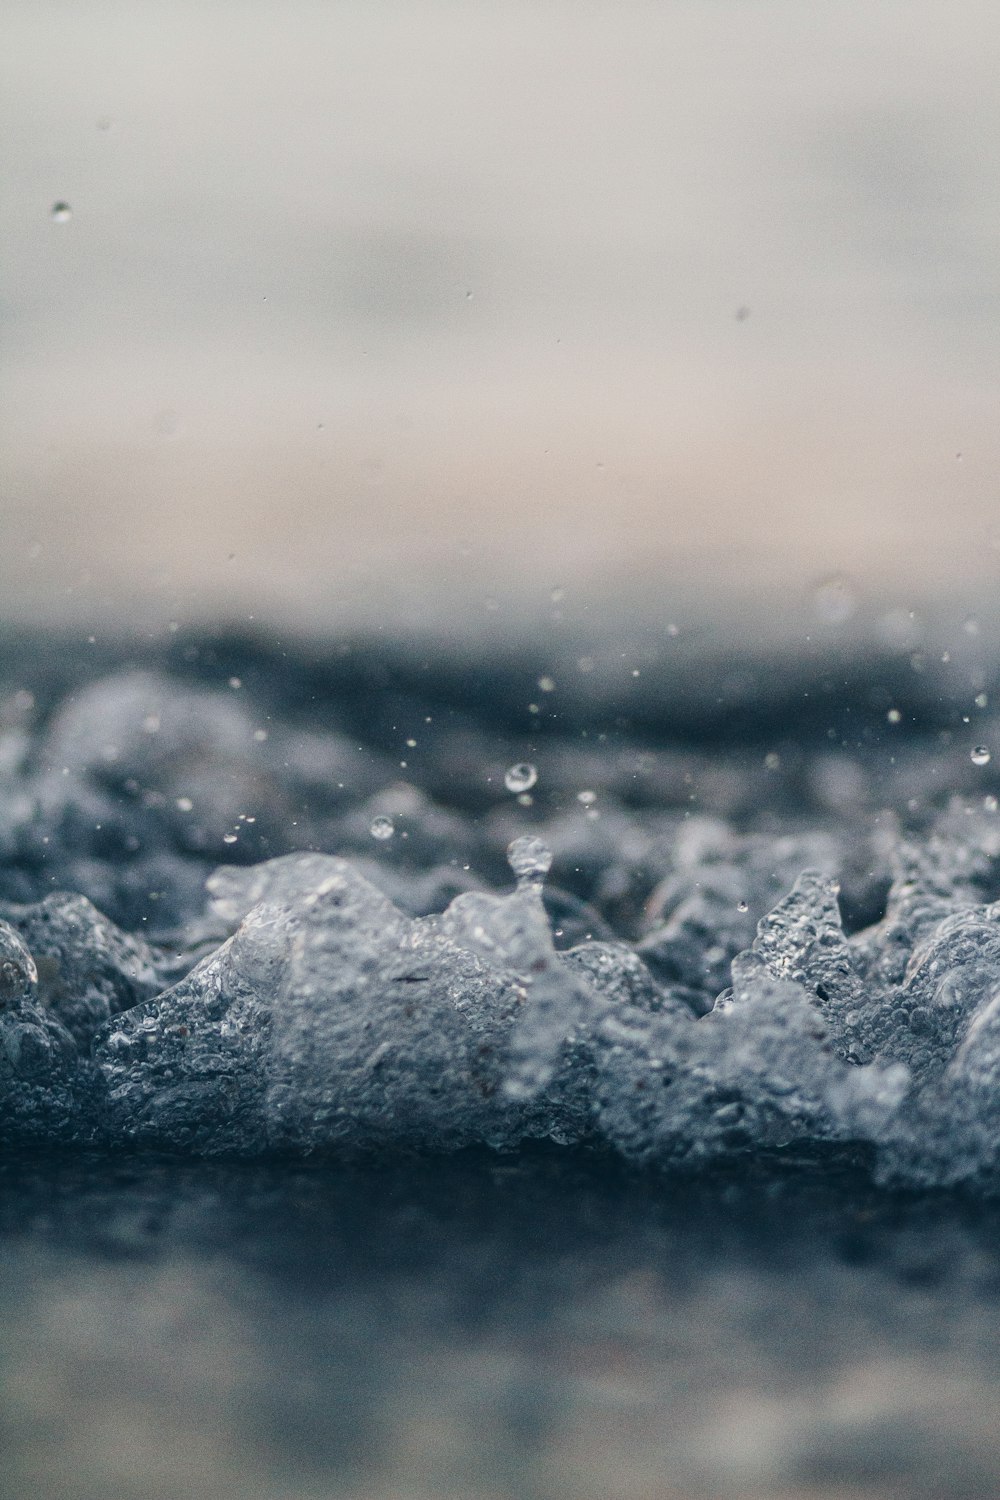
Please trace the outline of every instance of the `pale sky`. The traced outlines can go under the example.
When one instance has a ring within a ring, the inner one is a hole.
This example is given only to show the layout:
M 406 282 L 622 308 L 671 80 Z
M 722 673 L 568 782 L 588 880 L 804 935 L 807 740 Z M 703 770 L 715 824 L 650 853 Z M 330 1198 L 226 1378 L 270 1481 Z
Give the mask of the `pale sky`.
M 796 630 L 817 580 L 845 572 L 866 614 L 929 602 L 990 612 L 1000 574 L 1000 17 L 996 4 L 708 0 L 648 3 L 227 3 L 8 3 L 0 52 L 0 484 L 0 583 L 4 616 L 80 623 L 254 614 L 316 630 L 532 617 L 561 588 L 567 611 L 750 615 Z

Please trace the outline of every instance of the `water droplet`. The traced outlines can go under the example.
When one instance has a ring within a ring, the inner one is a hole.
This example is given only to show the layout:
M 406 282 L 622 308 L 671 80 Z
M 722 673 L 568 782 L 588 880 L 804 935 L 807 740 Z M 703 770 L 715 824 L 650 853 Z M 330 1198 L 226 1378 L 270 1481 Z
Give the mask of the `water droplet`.
M 971 759 L 974 764 L 978 766 L 983 766 L 989 763 L 991 759 L 991 751 L 985 746 L 980 745 L 973 748 L 971 752 Z
M 816 617 L 825 624 L 833 626 L 844 625 L 855 613 L 859 604 L 855 587 L 849 578 L 838 574 L 821 581 L 816 587 L 813 594 L 813 607 Z
M 54 222 L 61 223 L 69 221 L 72 217 L 73 211 L 70 205 L 64 201 L 58 201 L 52 205 L 51 211 L 51 217 Z
M 993 813 L 997 811 L 999 803 L 997 797 L 992 795 L 989 795 L 984 798 L 983 805 L 984 809 L 988 812 Z
M 519 881 L 540 882 L 551 868 L 553 856 L 549 847 L 538 837 L 531 835 L 524 835 L 513 840 L 507 850 L 508 862 Z
M 369 831 L 372 837 L 380 841 L 386 841 L 394 835 L 395 829 L 392 819 L 384 815 L 379 815 L 372 820 Z
M 228 845 L 237 844 L 238 838 L 234 832 L 223 836 L 223 842 Z
M 254 731 L 253 737 L 255 742 L 262 743 L 266 741 L 268 737 L 268 733 L 266 729 L 259 728 Z
M 984 692 L 980 692 L 975 699 L 975 704 L 978 708 L 983 709 L 987 707 L 988 703 L 988 695 Z
M 591 790 L 582 790 L 577 795 L 577 800 L 582 804 L 587 807 L 591 806 L 596 800 L 596 793 Z
M 746 913 L 748 910 L 748 904 L 744 899 L 737 904 L 737 910 L 741 913 Z
M 535 766 L 527 762 L 522 762 L 509 767 L 505 774 L 504 780 L 507 790 L 513 793 L 518 793 L 530 790 L 537 782 L 538 774 Z
M 405 742 L 408 748 L 416 748 L 417 744 L 416 739 L 412 738 L 407 738 Z
M 556 686 L 555 682 L 550 676 L 544 676 L 538 679 L 537 685 L 542 692 L 549 693 L 553 692 Z
M 779 753 L 774 752 L 769 752 L 764 758 L 763 764 L 768 771 L 779 771 L 781 764 Z
M 895 708 L 888 710 L 887 715 L 886 715 L 888 722 L 895 725 L 901 722 L 902 716 L 901 711 Z
M 192 811 L 194 805 L 192 799 L 186 796 L 180 796 L 175 799 L 177 808 L 182 812 L 187 813 Z

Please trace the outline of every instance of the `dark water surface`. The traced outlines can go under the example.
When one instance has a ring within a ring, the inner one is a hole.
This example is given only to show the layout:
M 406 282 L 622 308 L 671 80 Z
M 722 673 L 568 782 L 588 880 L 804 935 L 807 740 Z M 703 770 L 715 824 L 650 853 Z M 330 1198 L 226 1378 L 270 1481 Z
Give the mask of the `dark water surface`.
M 4 1077 L 13 1113 L 0 1171 L 0 1492 L 56 1500 L 326 1500 L 899 1500 L 1000 1495 L 1000 1207 L 996 1194 L 992 1026 L 1000 839 L 995 831 L 998 756 L 977 765 L 969 746 L 1000 746 L 993 661 L 975 647 L 930 653 L 671 663 L 652 652 L 447 655 L 358 644 L 311 653 L 256 639 L 180 635 L 144 649 L 8 639 L 2 660 L 5 771 L 3 906 L 46 967 L 24 1013 L 36 1029 L 65 1013 L 88 1067 L 88 1016 L 71 1011 L 77 983 L 126 1030 L 145 1016 L 126 949 L 66 929 L 42 929 L 33 904 L 52 890 L 80 890 L 124 928 L 149 937 L 168 982 L 182 925 L 199 955 L 204 880 L 213 866 L 311 850 L 346 856 L 412 912 L 438 911 L 465 883 L 489 892 L 508 888 L 507 841 L 536 831 L 555 851 L 548 914 L 565 950 L 594 930 L 647 955 L 695 1009 L 676 1023 L 696 1037 L 733 958 L 810 862 L 840 880 L 837 954 L 878 954 L 894 932 L 885 907 L 899 892 L 909 954 L 907 891 L 917 889 L 932 947 L 914 949 L 912 985 L 938 963 L 960 1041 L 967 1010 L 975 1072 L 945 1077 L 935 1109 L 905 1126 L 919 1168 L 921 1118 L 935 1122 L 933 1172 L 951 1167 L 950 1109 L 968 1135 L 967 1193 L 893 1193 L 869 1175 L 879 1122 L 835 1148 L 817 1111 L 776 1132 L 722 1129 L 741 1087 L 752 1104 L 786 1054 L 748 1055 L 749 1084 L 730 1066 L 726 1093 L 660 1133 L 665 1161 L 678 1139 L 708 1153 L 687 1176 L 632 1167 L 608 1150 L 529 1140 L 520 1150 L 414 1154 L 402 1123 L 395 1153 L 346 1161 L 331 1150 L 285 1158 L 250 1142 L 244 1161 L 72 1146 L 42 1150 L 61 1080 L 38 1084 L 39 1114 L 15 1114 L 35 1075 L 15 1058 Z M 912 1018 L 889 1010 L 873 1055 L 923 1066 Z M 796 925 L 762 927 L 757 949 L 779 968 L 799 940 Z M 540 772 L 530 807 L 504 789 L 504 767 L 529 758 Z M 301 1075 L 317 1091 L 336 1077 L 336 1048 Z M 370 823 L 385 812 L 397 820 L 392 841 L 373 840 Z M 969 938 L 959 950 L 934 937 L 939 919 Z M 841 1011 L 816 987 L 835 1029 Z
M 328 1163 L 204 1164 L 170 1160 L 31 1157 L 2 1166 L 2 1427 L 6 1494 L 85 1500 L 188 1496 L 503 1497 L 725 1497 L 995 1496 L 1000 1490 L 1000 1252 L 1000 1207 L 874 1194 L 846 1167 L 718 1176 L 695 1183 L 630 1173 L 615 1163 L 541 1153 L 510 1160 L 477 1156 L 346 1168 Z

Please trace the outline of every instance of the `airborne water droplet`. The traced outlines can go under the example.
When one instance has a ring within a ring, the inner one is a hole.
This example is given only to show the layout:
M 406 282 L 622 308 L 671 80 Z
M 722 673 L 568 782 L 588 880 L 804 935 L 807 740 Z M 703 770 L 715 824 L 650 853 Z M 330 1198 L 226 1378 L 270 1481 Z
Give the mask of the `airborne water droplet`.
M 745 900 L 741 900 L 738 904 L 737 909 L 740 913 L 746 913 L 748 910 L 748 904 Z
M 813 596 L 813 606 L 816 617 L 824 623 L 833 626 L 843 625 L 855 614 L 858 604 L 856 589 L 850 579 L 843 575 L 834 575 L 822 581 L 816 586 Z
M 51 217 L 54 222 L 61 223 L 69 221 L 72 217 L 73 212 L 71 207 L 67 202 L 59 201 L 52 205 L 51 212 Z
M 548 872 L 552 863 L 552 850 L 539 838 L 532 835 L 523 835 L 512 841 L 507 850 L 508 862 L 519 881 L 540 882 Z
M 538 775 L 536 767 L 530 763 L 524 762 L 513 765 L 506 771 L 504 780 L 507 790 L 513 793 L 521 793 L 529 790 L 537 783 Z
M 980 745 L 973 748 L 971 752 L 971 759 L 974 764 L 978 766 L 983 766 L 989 763 L 991 759 L 991 751 L 985 746 Z
M 372 837 L 380 841 L 386 841 L 394 835 L 395 829 L 393 821 L 385 815 L 379 815 L 372 820 L 369 831 Z

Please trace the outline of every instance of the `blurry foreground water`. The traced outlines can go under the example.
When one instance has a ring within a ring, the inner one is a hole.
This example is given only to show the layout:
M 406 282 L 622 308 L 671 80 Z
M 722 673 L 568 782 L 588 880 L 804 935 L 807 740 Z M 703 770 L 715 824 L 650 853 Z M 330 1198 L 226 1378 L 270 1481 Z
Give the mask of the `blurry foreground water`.
M 709 1497 L 844 1500 L 848 1497 L 993 1497 L 1000 1488 L 1000 1266 L 997 1208 L 874 1194 L 843 1173 L 717 1176 L 695 1184 L 629 1174 L 608 1161 L 562 1160 L 549 1152 L 509 1161 L 481 1157 L 374 1165 L 358 1171 L 331 1164 L 210 1165 L 145 1159 L 8 1159 L 2 1170 L 2 1432 L 6 1494 L 69 1500 L 171 1500 L 175 1497 L 344 1497 L 348 1500 L 625 1500 Z

